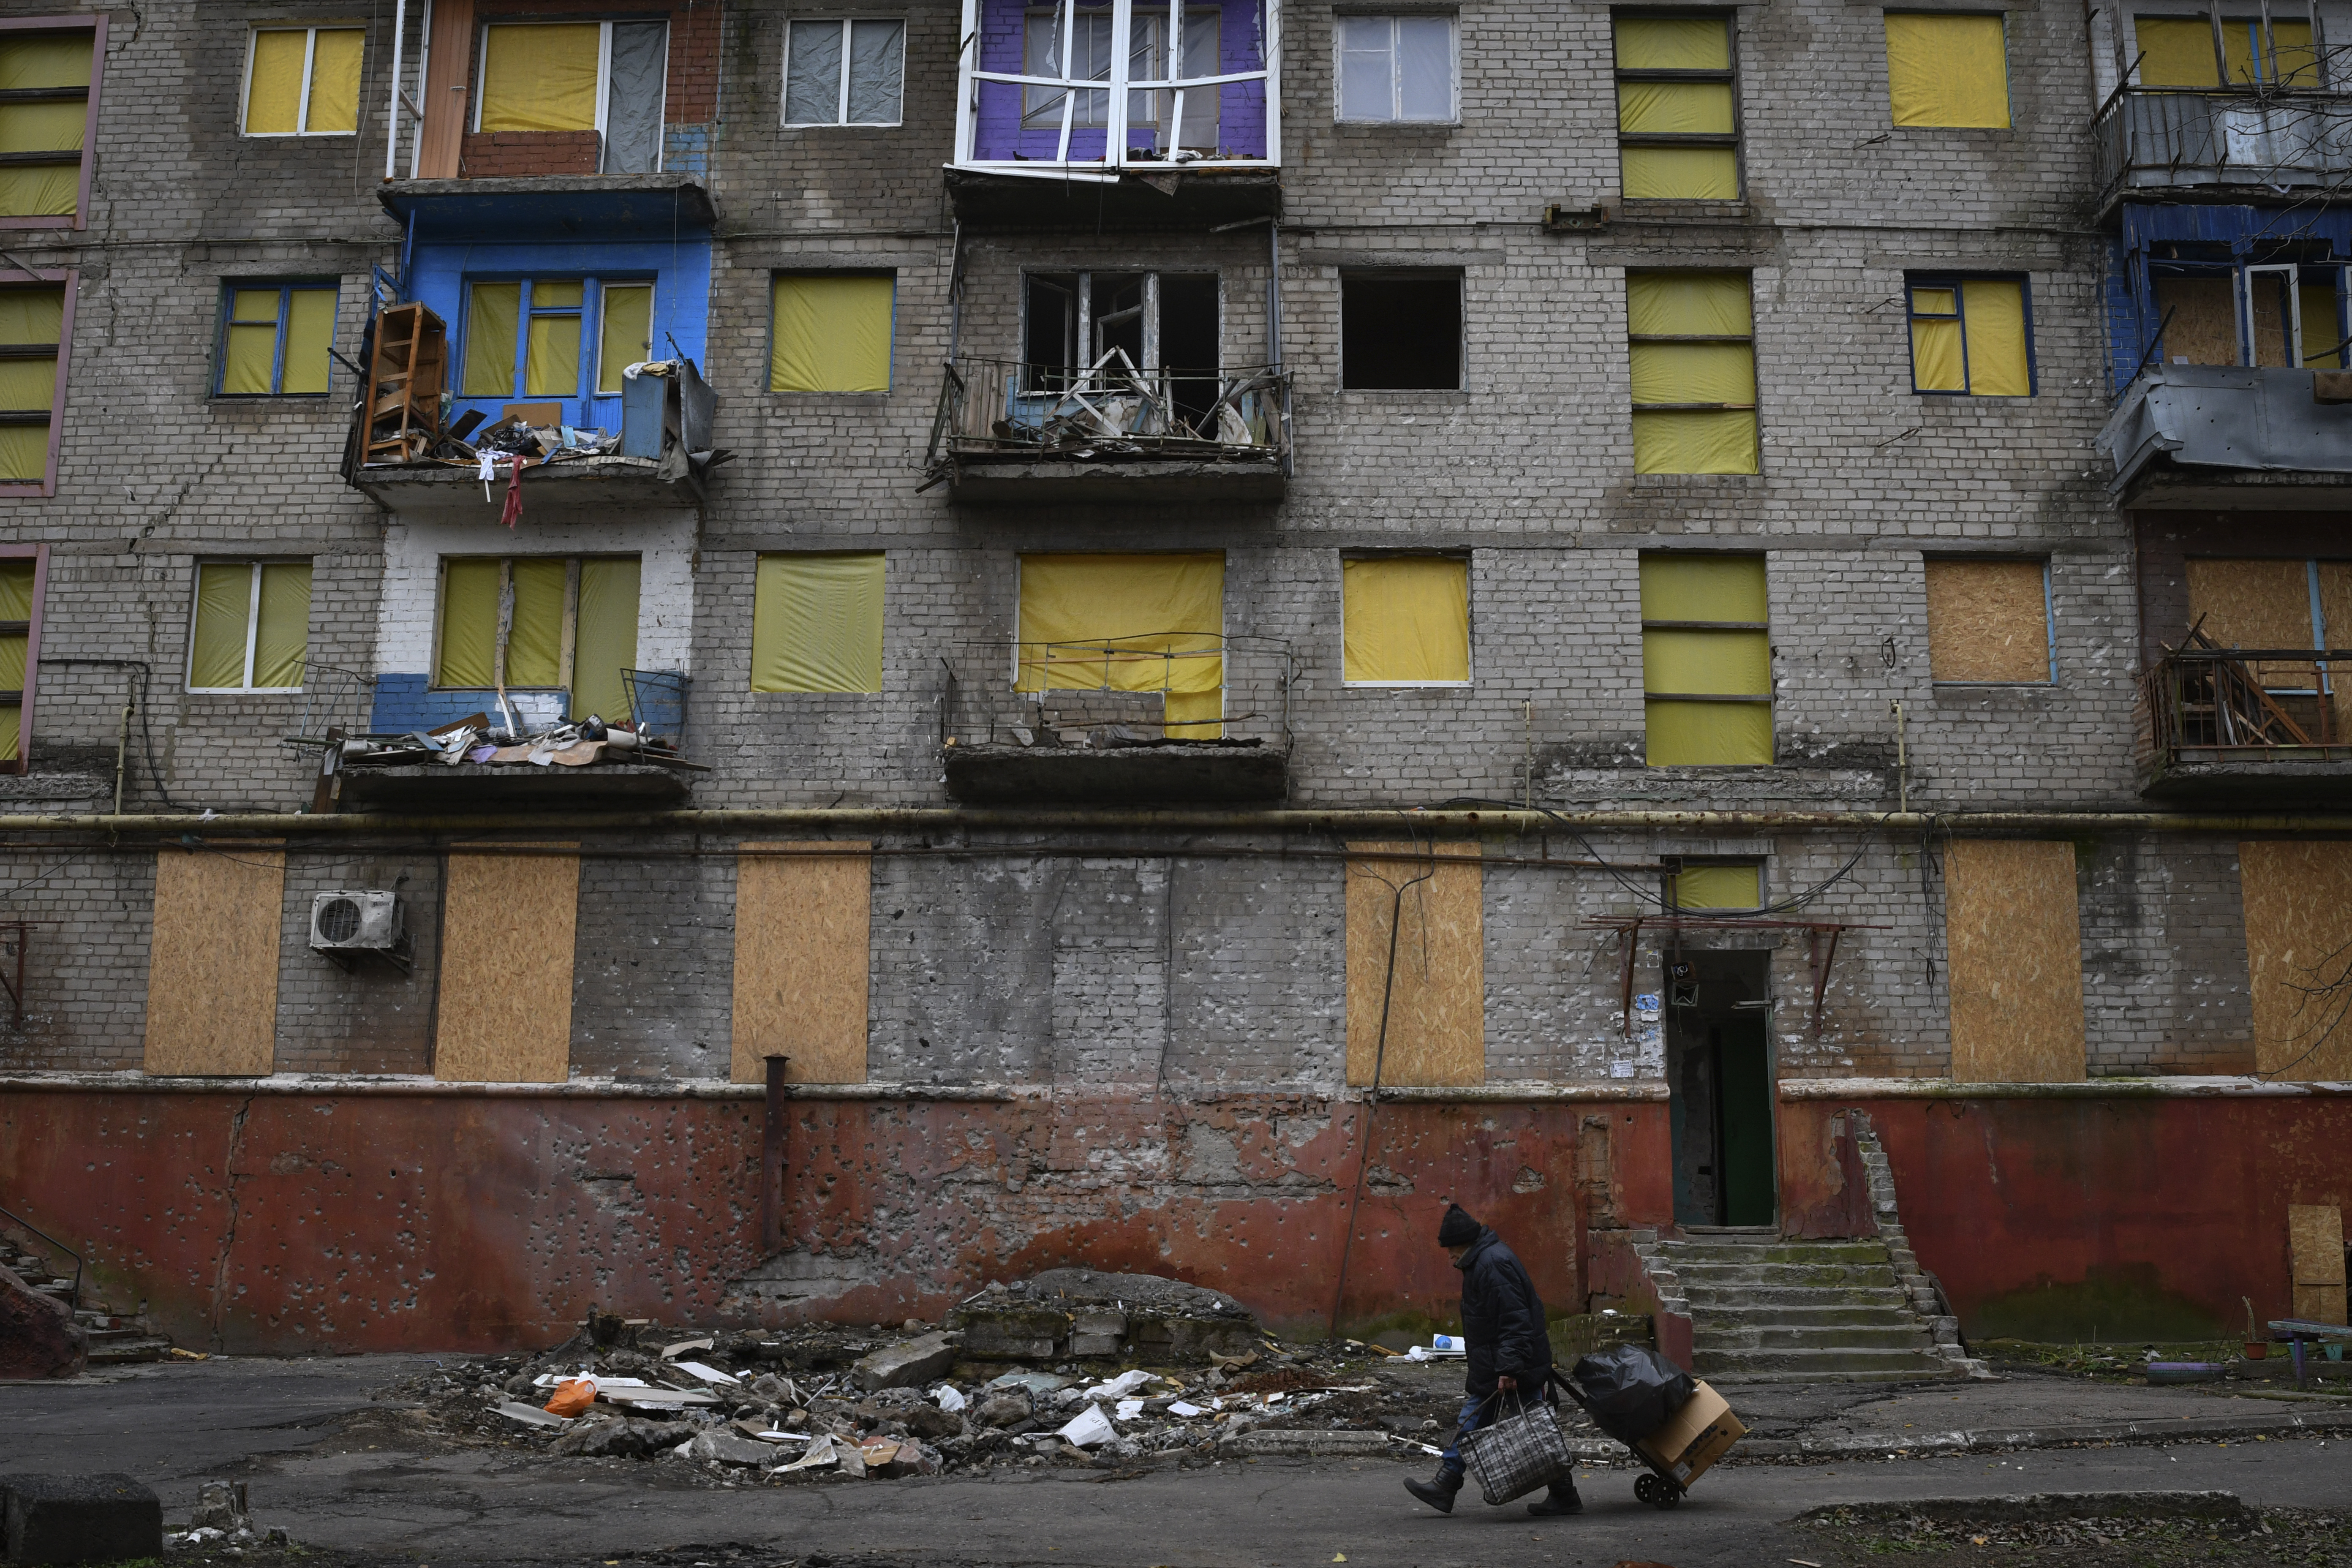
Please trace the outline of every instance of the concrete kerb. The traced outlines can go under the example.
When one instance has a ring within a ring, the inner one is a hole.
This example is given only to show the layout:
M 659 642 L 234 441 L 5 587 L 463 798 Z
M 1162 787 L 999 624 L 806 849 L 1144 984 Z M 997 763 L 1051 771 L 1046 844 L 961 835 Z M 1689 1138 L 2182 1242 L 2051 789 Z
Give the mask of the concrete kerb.
M 2144 1490 L 2003 1495 L 1993 1497 L 1927 1499 L 1902 1501 L 1835 1504 L 1813 1509 L 1797 1516 L 1796 1522 L 1875 1521 L 1911 1518 L 1947 1523 L 2028 1523 L 2119 1518 L 2231 1520 L 2251 1523 L 2259 1521 L 2259 1512 L 2229 1491 Z

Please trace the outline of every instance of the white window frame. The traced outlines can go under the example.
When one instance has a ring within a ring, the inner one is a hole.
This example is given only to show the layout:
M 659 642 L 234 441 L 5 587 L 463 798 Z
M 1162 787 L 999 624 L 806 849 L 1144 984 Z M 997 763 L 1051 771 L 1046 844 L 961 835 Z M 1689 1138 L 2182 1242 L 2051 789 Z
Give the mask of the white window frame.
M 1463 689 L 1475 686 L 1478 675 L 1475 662 L 1476 620 L 1475 599 L 1475 554 L 1468 552 L 1406 551 L 1342 552 L 1341 556 L 1340 629 L 1341 680 L 1342 689 Z M 1419 559 L 1459 560 L 1465 564 L 1465 650 L 1466 679 L 1460 680 L 1355 680 L 1345 677 L 1346 620 L 1345 563 L 1349 561 L 1379 562 Z
M 780 111 L 786 129 L 817 129 L 841 127 L 897 127 L 904 124 L 908 18 L 878 16 L 857 16 L 837 18 L 841 32 L 840 75 L 836 98 L 836 118 L 824 121 L 794 121 L 789 117 L 789 87 L 791 77 L 791 41 L 794 28 L 835 22 L 834 17 L 793 17 L 787 18 L 782 77 L 780 82 Z M 898 26 L 899 73 L 896 117 L 886 121 L 853 121 L 848 118 L 853 57 L 850 46 L 854 23 L 895 22 Z
M 184 655 L 184 689 L 193 694 L 297 694 L 304 689 L 303 686 L 262 688 L 253 685 L 263 567 L 270 565 L 308 564 L 313 568 L 315 588 L 315 557 L 296 556 L 258 558 L 199 558 L 190 576 L 188 633 Z M 249 566 L 250 576 L 248 602 L 246 614 L 243 682 L 240 686 L 203 688 L 193 685 L 194 661 L 198 627 L 202 574 L 205 568 L 242 565 Z M 308 628 L 306 625 L 304 668 L 308 669 Z
M 1459 12 L 1354 12 L 1343 11 L 1334 14 L 1331 41 L 1334 122 L 1339 124 L 1424 126 L 1461 124 L 1461 28 Z M 1449 111 L 1444 118 L 1408 118 L 1402 114 L 1402 71 L 1399 68 L 1398 26 L 1405 20 L 1444 20 L 1448 31 Z M 1382 20 L 1390 26 L 1391 114 L 1374 119 L 1348 113 L 1344 100 L 1343 34 L 1347 24 Z
M 238 125 L 240 136 L 266 139 L 357 137 L 360 117 L 355 111 L 353 128 L 346 131 L 312 131 L 308 128 L 317 37 L 322 31 L 352 31 L 362 34 L 362 97 L 364 93 L 366 25 L 353 22 L 293 26 L 253 25 L 248 29 L 248 43 L 239 98 Z M 251 79 L 259 37 L 262 33 L 297 32 L 306 33 L 300 94 L 295 131 L 261 132 L 246 128 L 250 101 Z
M 484 22 L 475 47 L 474 89 L 467 124 L 468 132 L 479 134 L 484 96 L 482 87 L 487 81 L 487 52 L 491 30 L 503 26 L 570 26 L 581 24 L 498 18 Z M 600 29 L 594 129 L 601 145 L 607 134 L 614 21 L 596 23 Z M 667 21 L 663 22 L 665 68 L 660 102 L 656 106 L 656 123 L 667 126 L 667 48 L 670 41 Z M 666 161 L 667 145 L 665 137 L 656 162 Z

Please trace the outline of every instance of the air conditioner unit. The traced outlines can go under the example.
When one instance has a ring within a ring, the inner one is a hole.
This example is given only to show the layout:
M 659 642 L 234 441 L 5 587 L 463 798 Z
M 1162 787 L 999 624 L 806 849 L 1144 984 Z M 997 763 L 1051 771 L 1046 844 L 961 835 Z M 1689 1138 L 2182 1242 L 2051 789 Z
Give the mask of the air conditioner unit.
M 391 951 L 401 942 L 403 931 L 401 907 L 397 895 L 388 891 L 325 891 L 315 898 L 311 918 L 310 946 L 318 951 Z

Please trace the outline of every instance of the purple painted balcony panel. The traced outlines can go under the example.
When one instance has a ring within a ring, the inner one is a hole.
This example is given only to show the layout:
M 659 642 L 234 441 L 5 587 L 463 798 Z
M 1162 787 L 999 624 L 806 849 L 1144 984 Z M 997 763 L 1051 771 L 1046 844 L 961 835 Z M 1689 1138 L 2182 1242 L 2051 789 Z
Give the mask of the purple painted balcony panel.
M 982 162 L 1054 162 L 1058 153 L 1063 105 L 1055 90 L 982 81 L 973 143 L 975 159 Z M 1252 159 L 1267 155 L 1265 83 L 1245 81 L 1187 92 L 1181 146 Z M 1259 0 L 1222 0 L 1215 5 L 1186 5 L 1187 67 L 1202 74 L 1229 74 L 1262 69 Z M 1024 60 L 1030 17 L 1051 16 L 1050 10 L 1007 0 L 983 0 L 979 68 L 1011 74 L 1046 74 L 1045 59 Z M 1067 153 L 1072 163 L 1100 163 L 1105 155 L 1108 91 L 1081 92 Z M 1128 145 L 1131 153 L 1165 148 L 1168 137 L 1157 120 L 1170 112 L 1171 92 L 1131 90 Z M 1083 67 L 1094 54 L 1108 54 L 1108 4 L 1081 4 L 1076 7 L 1078 39 L 1071 54 Z M 1202 68 L 1208 43 L 1203 24 L 1210 14 L 1216 17 L 1214 71 Z M 1136 7 L 1137 26 L 1157 25 L 1164 39 L 1167 13 Z M 1214 92 L 1213 114 L 1198 100 Z

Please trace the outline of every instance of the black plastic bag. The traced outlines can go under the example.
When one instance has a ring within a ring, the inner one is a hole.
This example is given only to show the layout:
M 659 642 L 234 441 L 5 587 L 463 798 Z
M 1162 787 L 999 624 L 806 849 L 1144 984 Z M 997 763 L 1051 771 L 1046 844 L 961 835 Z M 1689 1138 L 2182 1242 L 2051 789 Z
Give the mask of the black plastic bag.
M 1657 1430 L 1695 1394 L 1695 1380 L 1654 1350 L 1635 1344 L 1622 1344 L 1585 1356 L 1577 1363 L 1571 1375 L 1585 1410 L 1602 1431 L 1622 1442 L 1633 1443 Z

